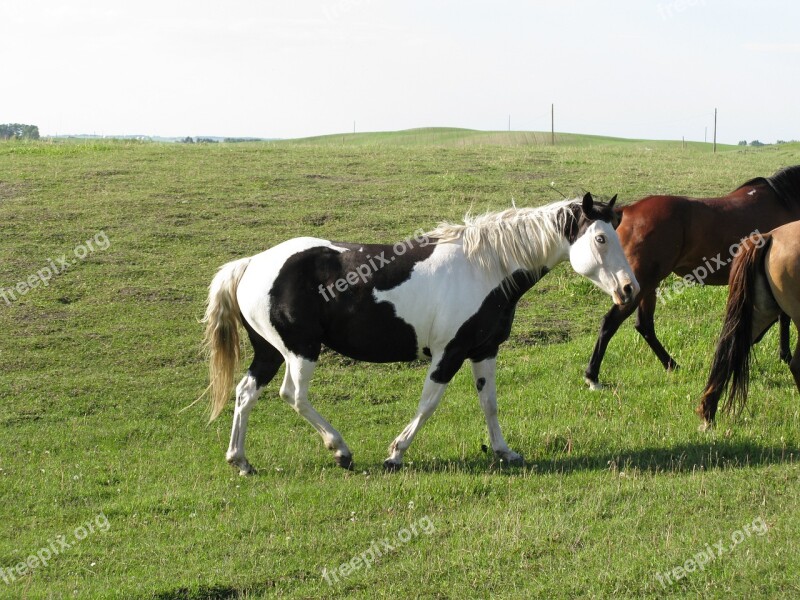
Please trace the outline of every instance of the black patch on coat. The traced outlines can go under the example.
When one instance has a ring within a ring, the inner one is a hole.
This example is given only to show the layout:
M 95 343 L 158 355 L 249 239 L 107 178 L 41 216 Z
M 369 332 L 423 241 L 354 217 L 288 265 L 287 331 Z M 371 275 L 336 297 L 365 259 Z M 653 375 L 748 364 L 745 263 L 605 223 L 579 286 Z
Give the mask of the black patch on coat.
M 512 282 L 511 286 L 501 284 L 490 292 L 484 300 L 477 312 L 463 323 L 454 337 L 447 345 L 443 356 L 430 377 L 434 382 L 445 384 L 450 381 L 466 359 L 478 362 L 497 356 L 500 344 L 507 340 L 510 335 L 517 303 L 522 296 L 549 271 L 544 267 L 538 277 L 529 272 L 520 270 L 514 272 L 510 278 Z
M 430 358 L 432 355 L 431 351 L 429 347 L 425 347 L 422 349 L 423 355 L 424 355 Z
M 252 327 L 243 317 L 241 322 L 247 333 L 252 346 L 254 350 L 254 356 L 248 371 L 255 379 L 257 388 L 261 388 L 271 381 L 284 361 L 283 357 L 278 350 L 268 342 L 259 334 Z
M 347 248 L 343 253 L 327 247 L 313 247 L 293 255 L 284 263 L 270 290 L 270 320 L 290 352 L 312 361 L 318 360 L 322 344 L 352 359 L 374 362 L 390 362 L 411 361 L 418 358 L 418 345 L 413 327 L 396 316 L 394 306 L 388 302 L 374 302 L 373 290 L 385 291 L 396 287 L 409 279 L 416 264 L 429 258 L 434 248 L 433 240 L 419 241 L 412 239 L 393 246 L 389 245 L 334 243 L 335 246 Z
M 481 392 L 485 386 L 486 380 L 486 379 L 482 377 L 477 379 L 476 384 L 476 388 L 478 392 Z

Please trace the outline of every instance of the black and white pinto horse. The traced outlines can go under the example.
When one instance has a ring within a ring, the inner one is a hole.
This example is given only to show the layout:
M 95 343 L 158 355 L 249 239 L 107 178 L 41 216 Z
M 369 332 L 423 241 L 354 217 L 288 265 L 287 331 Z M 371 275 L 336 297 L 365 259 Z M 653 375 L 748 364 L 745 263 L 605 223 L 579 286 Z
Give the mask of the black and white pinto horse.
M 415 417 L 391 444 L 384 465 L 387 470 L 398 469 L 413 438 L 435 410 L 447 386 L 465 360 L 470 359 L 475 384 L 488 427 L 491 446 L 497 457 L 510 464 L 522 464 L 522 457 L 508 447 L 498 423 L 495 381 L 496 358 L 500 344 L 509 338 L 517 300 L 556 264 L 569 259 L 575 271 L 586 277 L 622 305 L 635 299 L 640 288 L 623 252 L 615 230 L 619 220 L 610 203 L 595 203 L 590 193 L 582 199 L 568 200 L 537 208 L 515 208 L 465 219 L 465 224 L 440 224 L 435 230 L 393 246 L 343 243 L 308 237 L 291 239 L 262 253 L 223 265 L 211 282 L 206 317 L 205 342 L 210 354 L 211 420 L 220 414 L 229 396 L 239 355 L 239 325 L 244 326 L 255 353 L 248 371 L 236 388 L 236 401 L 227 461 L 244 475 L 255 472 L 245 456 L 245 437 L 249 414 L 262 390 L 285 362 L 286 367 L 280 395 L 317 430 L 339 466 L 352 469 L 352 454 L 341 435 L 314 409 L 308 399 L 308 388 L 323 345 L 354 359 L 373 362 L 410 361 L 427 358 L 431 362 Z

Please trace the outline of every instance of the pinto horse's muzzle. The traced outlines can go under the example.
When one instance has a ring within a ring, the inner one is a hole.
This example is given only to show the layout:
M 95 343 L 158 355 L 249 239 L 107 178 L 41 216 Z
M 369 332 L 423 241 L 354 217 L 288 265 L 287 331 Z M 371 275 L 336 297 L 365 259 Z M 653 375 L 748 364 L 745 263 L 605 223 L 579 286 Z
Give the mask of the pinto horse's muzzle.
M 640 290 L 638 282 L 634 279 L 633 282 L 629 280 L 613 291 L 612 297 L 615 304 L 619 306 L 623 306 L 633 302 L 638 295 Z

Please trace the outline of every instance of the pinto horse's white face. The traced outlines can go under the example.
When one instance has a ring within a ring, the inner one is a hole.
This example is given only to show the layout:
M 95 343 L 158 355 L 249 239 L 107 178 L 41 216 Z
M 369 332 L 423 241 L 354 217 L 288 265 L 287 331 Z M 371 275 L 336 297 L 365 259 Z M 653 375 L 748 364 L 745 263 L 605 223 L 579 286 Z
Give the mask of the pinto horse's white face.
M 622 305 L 629 303 L 638 295 L 640 287 L 623 251 L 617 234 L 611 223 L 600 219 L 592 221 L 571 246 L 569 254 L 570 262 L 574 270 L 590 280 L 601 289 L 611 296 L 615 304 Z M 588 217 L 592 211 L 583 210 Z

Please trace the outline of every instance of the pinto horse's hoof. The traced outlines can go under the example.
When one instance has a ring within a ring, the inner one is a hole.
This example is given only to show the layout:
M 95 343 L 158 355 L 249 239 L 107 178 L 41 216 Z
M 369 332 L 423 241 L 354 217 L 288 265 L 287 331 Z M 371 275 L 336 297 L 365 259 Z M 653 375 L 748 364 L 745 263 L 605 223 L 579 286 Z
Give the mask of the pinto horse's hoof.
M 495 456 L 505 465 L 519 467 L 524 466 L 524 457 L 516 452 L 510 451 L 509 452 L 495 453 Z
M 384 471 L 389 472 L 396 472 L 402 469 L 402 463 L 396 462 L 388 459 L 383 462 Z
M 354 463 L 351 454 L 335 456 L 335 461 L 338 466 L 344 469 L 352 471 Z
M 248 476 L 257 474 L 256 470 L 249 462 L 246 458 L 234 458 L 227 461 L 233 468 L 238 470 L 240 476 Z

